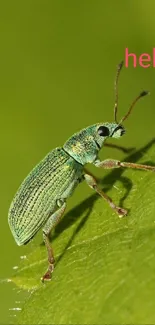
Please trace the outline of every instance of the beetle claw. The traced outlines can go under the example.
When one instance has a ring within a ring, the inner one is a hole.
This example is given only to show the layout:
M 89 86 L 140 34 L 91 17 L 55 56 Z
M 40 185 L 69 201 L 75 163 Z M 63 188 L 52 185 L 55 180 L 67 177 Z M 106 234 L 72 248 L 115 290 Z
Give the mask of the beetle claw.
M 41 279 L 41 280 L 44 284 L 44 281 L 50 281 L 52 277 L 52 273 L 54 270 L 54 264 L 50 263 L 52 264 L 49 264 L 49 267 L 47 271 Z
M 117 212 L 119 216 L 119 218 L 121 218 L 127 215 L 128 211 L 125 209 L 118 207 L 117 208 Z
M 44 281 L 50 281 L 51 279 L 51 272 L 49 271 L 47 271 L 41 279 L 42 283 L 44 283 Z

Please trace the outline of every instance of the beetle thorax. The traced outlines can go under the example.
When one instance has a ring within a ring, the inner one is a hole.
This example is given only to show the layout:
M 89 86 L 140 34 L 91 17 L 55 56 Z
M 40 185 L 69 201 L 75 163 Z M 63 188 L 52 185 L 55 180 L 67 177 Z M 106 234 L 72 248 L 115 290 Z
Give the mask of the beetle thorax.
M 87 163 L 91 163 L 96 159 L 98 152 L 99 149 L 97 147 L 94 141 L 94 137 L 88 129 L 83 129 L 83 130 L 78 133 L 77 133 L 70 138 L 69 139 L 64 145 L 63 148 L 68 154 L 81 164 L 84 165 Z
M 119 138 L 119 137 L 123 135 L 125 131 L 123 126 L 116 123 L 110 123 L 106 122 L 108 123 L 98 123 L 88 127 L 75 134 L 71 137 L 68 140 L 64 145 L 63 148 L 68 154 L 81 164 L 83 165 L 87 163 L 93 163 L 96 159 L 99 151 L 102 147 L 104 144 L 105 140 L 109 137 Z

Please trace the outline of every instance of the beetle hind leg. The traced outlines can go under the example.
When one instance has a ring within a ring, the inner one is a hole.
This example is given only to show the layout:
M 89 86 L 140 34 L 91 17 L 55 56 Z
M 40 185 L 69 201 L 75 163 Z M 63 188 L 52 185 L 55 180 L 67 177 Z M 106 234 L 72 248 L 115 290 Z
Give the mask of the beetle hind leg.
M 53 250 L 50 244 L 49 236 L 51 231 L 59 222 L 65 210 L 66 206 L 66 202 L 63 201 L 65 200 L 58 200 L 57 204 L 59 207 L 59 209 L 54 212 L 49 218 L 46 223 L 43 229 L 43 239 L 47 250 L 48 256 L 48 263 L 49 263 L 47 272 L 44 274 L 41 280 L 42 280 L 42 282 L 46 281 L 51 280 L 51 275 L 54 269 L 54 257 Z

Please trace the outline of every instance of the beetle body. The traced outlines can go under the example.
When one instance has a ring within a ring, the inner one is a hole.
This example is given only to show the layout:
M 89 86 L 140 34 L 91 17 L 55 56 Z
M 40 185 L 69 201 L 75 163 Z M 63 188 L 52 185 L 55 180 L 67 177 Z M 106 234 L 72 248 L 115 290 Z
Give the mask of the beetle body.
M 122 122 L 127 118 L 138 99 L 147 94 L 144 90 L 135 100 L 130 107 L 126 115 L 125 115 L 118 124 L 116 116 L 117 114 L 117 85 L 118 77 L 122 66 L 122 62 L 118 67 L 116 78 L 116 97 L 114 111 L 115 119 L 115 123 L 99 123 L 88 127 L 76 133 L 68 139 L 62 148 L 57 148 L 51 151 L 30 173 L 20 186 L 10 206 L 8 220 L 12 233 L 18 245 L 25 244 L 34 237 L 41 227 L 43 227 L 43 238 L 47 249 L 49 266 L 47 271 L 42 279 L 49 280 L 54 267 L 54 258 L 52 249 L 50 245 L 49 236 L 50 232 L 60 220 L 66 208 L 66 200 L 73 192 L 79 182 L 85 179 L 88 185 L 106 200 L 110 206 L 119 216 L 123 216 L 127 214 L 127 210 L 116 206 L 112 200 L 102 191 L 99 188 L 94 177 L 85 171 L 84 167 L 86 163 L 91 163 L 98 167 L 105 168 L 117 168 L 121 167 L 138 168 L 146 170 L 155 170 L 153 166 L 142 165 L 114 160 L 99 161 L 98 154 L 108 137 L 120 138 L 125 132 Z
M 103 124 L 97 124 L 88 127 L 75 134 L 66 142 L 62 148 L 57 148 L 53 150 L 33 169 L 20 186 L 10 206 L 8 219 L 11 231 L 18 245 L 26 244 L 31 239 L 32 239 L 37 232 L 46 222 L 48 218 L 56 209 L 58 200 L 67 199 L 81 180 L 83 173 L 83 168 L 86 163 L 93 163 L 97 157 L 98 152 L 103 144 L 106 137 L 102 136 L 98 134 L 98 129 L 104 127 L 106 131 L 109 135 L 117 128 L 117 124 L 111 123 L 105 123 Z

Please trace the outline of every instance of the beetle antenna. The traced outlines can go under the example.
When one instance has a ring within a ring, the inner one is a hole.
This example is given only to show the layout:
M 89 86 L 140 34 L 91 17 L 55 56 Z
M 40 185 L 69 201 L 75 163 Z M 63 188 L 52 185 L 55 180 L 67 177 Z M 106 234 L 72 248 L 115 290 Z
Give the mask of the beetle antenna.
M 143 91 L 139 94 L 140 95 L 136 97 L 132 103 L 128 111 L 124 117 L 123 117 L 119 123 L 119 124 L 123 124 L 121 123 L 123 122 L 127 119 L 136 103 L 140 98 L 147 95 L 148 94 L 150 93 L 147 91 Z
M 118 83 L 120 72 L 123 66 L 123 62 L 124 63 L 122 60 L 120 64 L 118 64 L 117 69 L 115 80 L 114 86 L 115 96 L 114 112 L 114 119 L 116 123 L 118 123 L 117 121 L 117 117 L 118 101 Z

